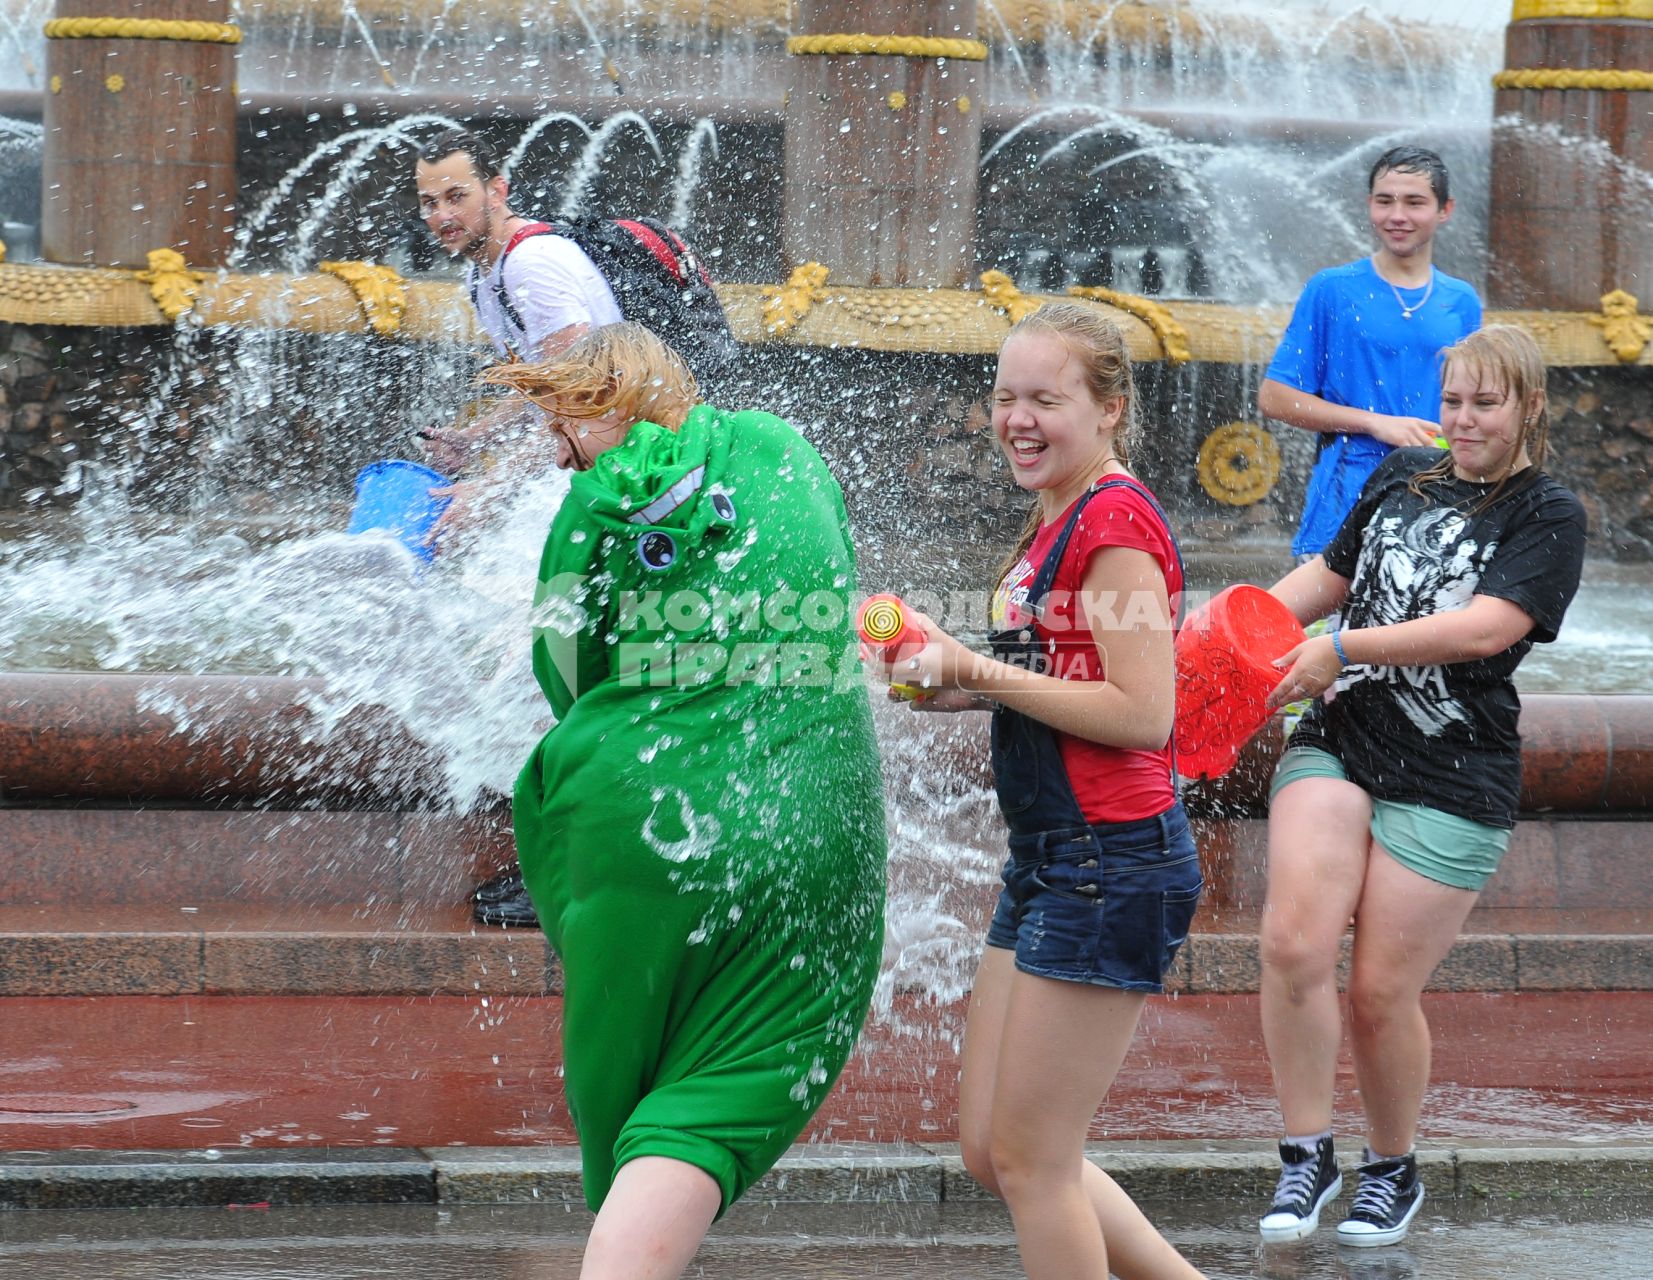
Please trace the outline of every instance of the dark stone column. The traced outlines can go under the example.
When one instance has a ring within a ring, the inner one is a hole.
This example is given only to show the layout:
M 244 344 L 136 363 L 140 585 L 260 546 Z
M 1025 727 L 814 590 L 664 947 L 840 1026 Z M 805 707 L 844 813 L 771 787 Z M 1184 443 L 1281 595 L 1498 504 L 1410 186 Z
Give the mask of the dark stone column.
M 49 262 L 143 268 L 152 249 L 175 248 L 192 266 L 222 266 L 231 248 L 235 209 L 235 151 L 234 44 L 212 41 L 205 30 L 178 27 L 173 38 L 80 34 L 75 20 L 114 19 L 174 23 L 227 24 L 229 0 L 56 0 L 57 24 L 48 24 L 48 83 L 45 97 L 41 254 Z
M 1648 233 L 1646 175 L 1653 171 L 1653 91 L 1621 86 L 1653 75 L 1653 20 L 1619 17 L 1562 18 L 1546 15 L 1579 6 L 1554 0 L 1523 0 L 1506 35 L 1506 71 L 1496 78 L 1495 119 L 1521 122 L 1496 126 L 1493 144 L 1488 302 L 1495 307 L 1598 311 L 1602 295 L 1619 288 L 1639 297 L 1645 308 L 1653 298 L 1653 236 Z M 1600 0 L 1604 16 L 1629 10 L 1629 4 Z
M 970 58 L 801 52 L 795 39 L 785 120 L 783 247 L 787 269 L 812 260 L 828 266 L 833 283 L 864 286 L 963 286 L 973 275 L 980 131 L 985 83 L 983 62 Z M 925 0 L 909 6 L 891 6 L 878 0 L 798 0 L 796 30 L 804 36 L 871 34 L 975 41 L 976 0 Z

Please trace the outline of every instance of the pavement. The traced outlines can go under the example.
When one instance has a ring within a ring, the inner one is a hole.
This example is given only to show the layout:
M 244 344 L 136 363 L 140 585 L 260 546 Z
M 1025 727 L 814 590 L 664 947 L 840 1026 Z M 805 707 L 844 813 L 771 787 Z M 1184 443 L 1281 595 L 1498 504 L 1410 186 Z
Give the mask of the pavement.
M 582 1209 L 579 1154 L 574 1147 L 499 1147 L 76 1152 L 0 1152 L 0 1209 L 170 1208 L 200 1206 L 239 1208 L 360 1204 L 541 1204 Z M 1425 1142 L 1419 1145 L 1420 1168 L 1431 1198 L 1477 1202 L 1653 1194 L 1653 1142 L 1645 1138 L 1577 1145 Z M 905 1143 L 798 1144 L 748 1195 L 756 1204 L 977 1203 L 990 1199 L 964 1170 L 955 1144 Z M 1267 1202 L 1279 1171 L 1274 1155 L 1254 1141 L 1133 1141 L 1093 1145 L 1088 1153 L 1141 1203 L 1204 1201 Z

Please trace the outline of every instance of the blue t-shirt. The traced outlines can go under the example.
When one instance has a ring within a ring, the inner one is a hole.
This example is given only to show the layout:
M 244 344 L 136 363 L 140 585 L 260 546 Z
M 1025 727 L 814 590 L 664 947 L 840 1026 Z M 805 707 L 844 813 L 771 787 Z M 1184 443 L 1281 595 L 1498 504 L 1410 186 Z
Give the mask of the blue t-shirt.
M 1481 327 L 1482 307 L 1472 285 L 1435 269 L 1432 286 L 1396 290 L 1378 274 L 1370 257 L 1317 273 L 1307 284 L 1264 377 L 1339 405 L 1389 415 L 1438 420 L 1440 401 L 1439 352 Z M 1291 548 L 1298 555 L 1319 553 L 1337 532 L 1371 473 L 1392 448 L 1367 435 L 1330 435 L 1310 478 L 1303 517 Z M 1415 309 L 1408 320 L 1401 305 Z

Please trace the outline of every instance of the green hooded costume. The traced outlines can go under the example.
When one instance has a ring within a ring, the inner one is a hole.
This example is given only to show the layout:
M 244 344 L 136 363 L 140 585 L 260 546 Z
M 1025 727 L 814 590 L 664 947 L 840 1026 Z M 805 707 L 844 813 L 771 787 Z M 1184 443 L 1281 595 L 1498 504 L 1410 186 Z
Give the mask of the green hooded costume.
M 842 493 L 813 447 L 776 416 L 696 407 L 676 433 L 645 421 L 576 476 L 547 536 L 536 599 L 534 672 L 558 719 L 521 770 L 514 801 L 515 834 L 528 889 L 565 972 L 564 1083 L 581 1144 L 587 1203 L 600 1207 L 620 1166 L 637 1156 L 668 1156 L 701 1167 L 720 1184 L 725 1210 L 794 1142 L 829 1091 L 859 1034 L 878 969 L 882 941 L 886 837 L 877 749 L 850 621 L 857 582 Z

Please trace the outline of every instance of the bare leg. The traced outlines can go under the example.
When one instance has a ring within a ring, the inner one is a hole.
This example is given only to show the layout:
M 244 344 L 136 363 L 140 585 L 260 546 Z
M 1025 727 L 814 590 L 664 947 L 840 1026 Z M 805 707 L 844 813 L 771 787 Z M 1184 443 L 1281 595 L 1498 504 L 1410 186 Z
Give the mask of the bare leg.
M 1421 1005 L 1421 993 L 1431 974 L 1450 949 L 1478 896 L 1477 892 L 1440 884 L 1405 868 L 1380 847 L 1375 846 L 1357 913 L 1353 967 L 1350 983 L 1351 1035 L 1355 1066 L 1368 1126 L 1368 1143 L 1375 1152 L 1392 1156 L 1411 1151 L 1430 1069 L 1431 1036 Z
M 595 1221 L 583 1259 L 579 1280 L 676 1280 L 693 1258 L 721 1205 L 721 1189 L 708 1173 L 695 1166 L 666 1157 L 639 1157 L 621 1167 Z
M 991 1135 L 995 1116 L 995 1085 L 1013 985 L 1019 982 L 1045 982 L 1016 972 L 1011 951 L 988 947 L 974 983 L 964 1039 L 960 1092 L 961 1145 L 967 1170 L 993 1195 L 1004 1198 L 993 1163 Z M 1111 1177 L 1082 1157 L 1078 1161 L 1082 1190 L 1102 1233 L 1109 1266 L 1121 1280 L 1197 1280 L 1199 1273 L 1183 1259 Z M 1081 1149 L 1091 1115 L 1078 1124 Z M 1104 1092 L 1111 1079 L 1096 1082 Z
M 1003 948 L 986 947 L 971 990 L 962 1048 L 959 1094 L 961 1156 L 967 1170 L 990 1194 L 1003 1199 L 991 1160 L 991 1127 L 994 1089 L 1012 981 L 1015 974 L 1013 954 Z
M 1335 975 L 1339 944 L 1358 902 L 1370 848 L 1370 800 L 1359 786 L 1335 779 L 1310 777 L 1289 784 L 1274 798 L 1269 821 L 1268 889 L 1261 925 L 1261 1019 L 1286 1133 L 1300 1136 L 1319 1132 L 1331 1126 L 1336 1065 L 1343 1030 Z
M 1089 1123 L 1115 1077 L 1134 1034 L 1145 995 L 1013 973 L 999 1053 L 991 1126 L 992 1165 L 999 1187 L 1014 1219 L 1022 1262 L 1029 1280 L 1068 1280 L 1109 1275 L 1110 1246 L 1092 1192 L 1100 1193 L 1122 1250 L 1140 1256 L 1146 1243 L 1133 1238 L 1129 1219 L 1118 1216 L 1118 1202 L 1082 1155 Z M 1198 1275 L 1193 1270 L 1157 1274 Z
M 1106 1172 L 1089 1161 L 1084 1161 L 1082 1173 L 1086 1194 L 1101 1226 L 1112 1272 L 1121 1280 L 1199 1280 L 1201 1275 L 1152 1224 L 1137 1205 Z

